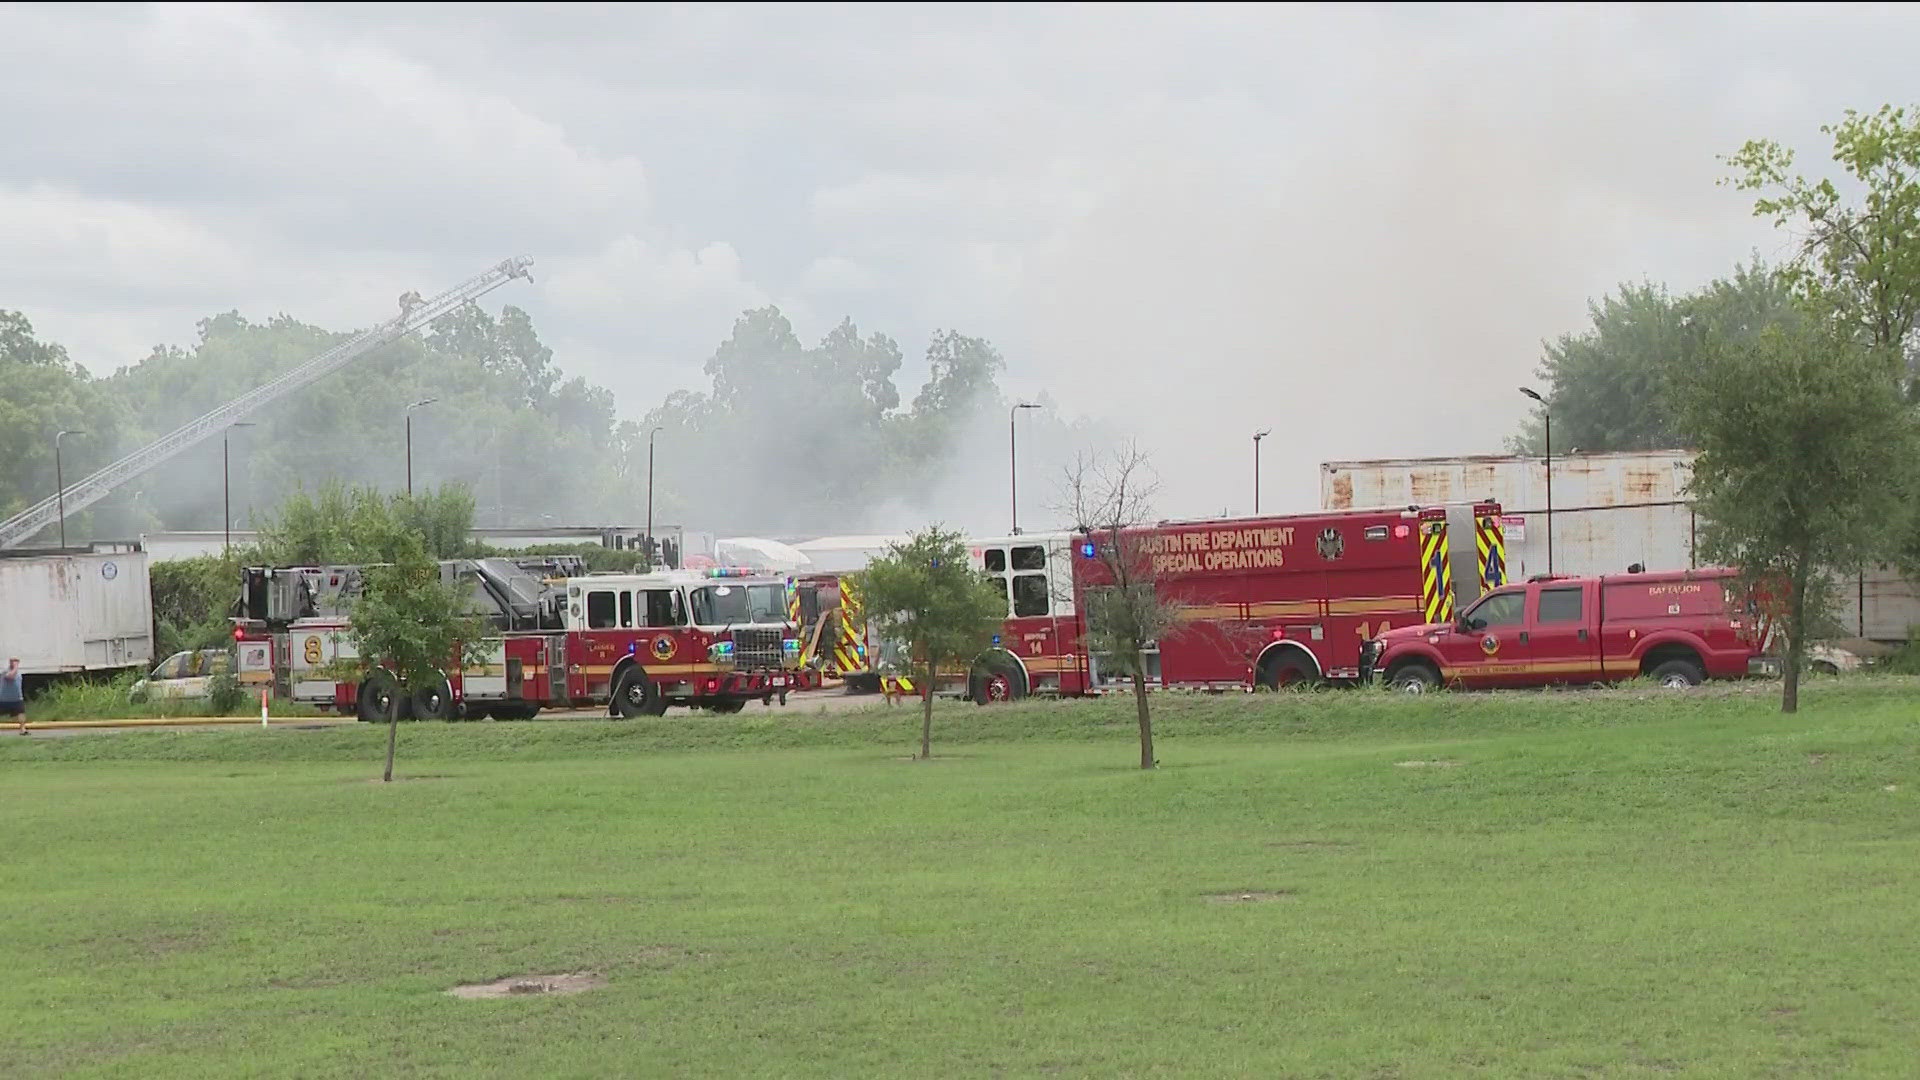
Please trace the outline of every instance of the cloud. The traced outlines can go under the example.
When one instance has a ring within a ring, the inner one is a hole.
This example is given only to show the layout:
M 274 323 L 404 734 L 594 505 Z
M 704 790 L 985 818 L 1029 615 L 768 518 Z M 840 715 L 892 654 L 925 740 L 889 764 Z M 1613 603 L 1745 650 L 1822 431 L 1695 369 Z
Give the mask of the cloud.
M 910 362 L 931 328 L 955 327 L 1001 346 L 1013 392 L 1051 395 L 1063 411 L 1138 433 L 1166 478 L 1162 512 L 1195 515 L 1250 504 L 1246 434 L 1268 426 L 1265 506 L 1310 504 L 1321 459 L 1491 451 L 1515 425 L 1541 340 L 1580 326 L 1588 296 L 1643 276 L 1685 288 L 1784 242 L 1716 181 L 1716 157 L 1755 135 L 1789 138 L 1820 168 L 1819 123 L 1910 94 L 1911 9 L 1868 7 L 978 6 L 974 7 L 388 6 L 0 7 L 0 99 L 8 103 L 8 152 L 0 161 L 0 306 L 20 307 L 97 371 L 135 360 L 152 342 L 190 340 L 194 320 L 229 307 L 349 328 L 389 314 L 399 291 L 441 289 L 512 253 L 534 255 L 536 282 L 489 298 L 527 307 L 566 368 L 607 385 L 633 417 L 689 384 L 741 308 L 777 302 L 811 338 L 844 316 L 901 340 Z

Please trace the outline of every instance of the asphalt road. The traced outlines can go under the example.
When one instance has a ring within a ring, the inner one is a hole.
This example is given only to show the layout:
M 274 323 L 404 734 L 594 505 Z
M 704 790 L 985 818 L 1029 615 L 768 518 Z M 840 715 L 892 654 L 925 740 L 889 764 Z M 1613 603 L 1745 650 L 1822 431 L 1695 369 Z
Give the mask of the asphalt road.
M 743 714 L 797 712 L 813 714 L 846 712 L 885 706 L 885 698 L 876 694 L 853 695 L 837 689 L 808 691 L 789 694 L 785 707 L 776 702 L 770 707 L 750 703 Z M 134 727 L 30 727 L 28 737 L 59 738 L 83 735 L 120 734 L 150 731 L 243 730 L 258 726 L 257 721 L 236 722 L 230 719 L 218 723 L 186 721 L 171 723 L 143 722 Z M 275 718 L 270 725 L 274 729 L 307 730 L 324 729 L 358 721 L 329 717 Z M 542 711 L 539 720 L 599 719 L 607 716 L 605 709 L 586 710 Z M 696 710 L 676 707 L 668 710 L 667 717 L 693 715 Z M 0 724 L 0 738 L 20 737 L 12 726 Z

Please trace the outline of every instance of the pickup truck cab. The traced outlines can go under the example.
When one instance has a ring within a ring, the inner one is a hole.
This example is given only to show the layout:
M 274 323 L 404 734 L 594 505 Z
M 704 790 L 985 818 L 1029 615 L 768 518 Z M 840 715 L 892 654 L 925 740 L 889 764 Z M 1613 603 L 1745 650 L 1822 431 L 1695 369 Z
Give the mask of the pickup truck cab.
M 1616 576 L 1540 578 L 1492 590 L 1463 611 L 1453 623 L 1412 626 L 1389 631 L 1367 643 L 1362 652 L 1363 679 L 1379 675 L 1393 688 L 1418 693 L 1442 686 L 1481 689 L 1617 682 L 1647 675 L 1669 687 L 1689 687 L 1709 678 L 1734 678 L 1774 672 L 1778 665 L 1762 652 L 1768 636 L 1752 605 L 1739 599 L 1734 570 L 1714 568 L 1680 572 L 1634 573 Z

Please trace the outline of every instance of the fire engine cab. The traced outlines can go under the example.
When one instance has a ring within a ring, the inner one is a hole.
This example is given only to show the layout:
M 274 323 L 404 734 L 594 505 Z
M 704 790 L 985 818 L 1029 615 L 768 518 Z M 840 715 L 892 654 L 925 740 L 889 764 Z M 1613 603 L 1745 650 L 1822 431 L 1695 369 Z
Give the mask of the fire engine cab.
M 786 578 L 742 568 L 718 567 L 701 570 L 671 570 L 631 575 L 598 575 L 567 579 L 565 601 L 567 696 L 575 701 L 608 701 L 613 712 L 622 716 L 661 715 L 669 705 L 695 706 L 725 713 L 740 711 L 748 701 L 784 697 L 801 650 L 787 623 Z

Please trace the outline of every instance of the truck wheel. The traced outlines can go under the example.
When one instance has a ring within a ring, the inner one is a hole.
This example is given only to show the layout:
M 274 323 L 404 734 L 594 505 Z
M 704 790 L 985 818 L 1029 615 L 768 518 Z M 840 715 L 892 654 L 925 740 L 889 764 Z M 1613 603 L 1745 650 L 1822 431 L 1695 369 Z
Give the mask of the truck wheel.
M 1395 670 L 1388 678 L 1388 688 L 1401 693 L 1420 694 L 1435 690 L 1439 685 L 1439 675 L 1433 668 L 1423 663 L 1410 663 Z
M 361 722 L 385 722 L 396 695 L 396 687 L 390 678 L 384 675 L 374 675 L 360 685 L 357 695 L 357 716 Z M 402 705 L 403 719 L 405 711 L 403 700 Z
M 1689 660 L 1675 659 L 1660 664 L 1651 671 L 1651 677 L 1659 686 L 1670 689 L 1686 689 L 1700 685 L 1704 680 L 1704 674 L 1697 664 Z
M 436 685 L 424 687 L 415 693 L 411 699 L 412 713 L 415 718 L 423 720 L 448 720 L 454 717 L 456 709 L 453 703 L 451 691 L 444 681 Z
M 1317 682 L 1317 674 L 1311 663 L 1296 653 L 1284 650 L 1282 655 L 1278 655 L 1263 666 L 1260 681 L 1261 686 L 1269 690 L 1294 689 L 1304 689 Z
M 665 712 L 665 701 L 660 691 L 639 667 L 629 667 L 621 676 L 615 687 L 613 695 L 613 706 L 620 718 L 634 718 L 642 716 L 659 716 Z
M 987 661 L 975 670 L 970 680 L 970 696 L 975 703 L 982 706 L 1013 701 L 1025 696 L 1026 690 L 1023 677 L 1019 670 L 1003 661 Z

